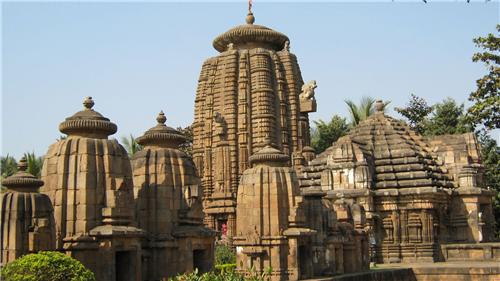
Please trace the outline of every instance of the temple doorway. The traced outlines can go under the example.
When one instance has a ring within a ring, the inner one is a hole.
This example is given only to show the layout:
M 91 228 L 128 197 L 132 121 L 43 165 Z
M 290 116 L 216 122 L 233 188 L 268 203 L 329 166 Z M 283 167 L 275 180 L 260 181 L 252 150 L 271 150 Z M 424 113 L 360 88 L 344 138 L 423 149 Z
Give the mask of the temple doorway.
M 134 251 L 115 251 L 115 271 L 116 281 L 134 281 L 136 278 L 136 264 L 134 263 L 135 259 Z
M 301 245 L 303 246 L 299 246 L 298 257 L 299 271 L 299 275 L 301 279 L 307 279 L 311 277 L 312 277 L 311 271 L 312 267 L 310 251 L 310 248 L 306 245 Z
M 193 253 L 193 269 L 198 269 L 199 274 L 200 273 L 203 273 L 207 271 L 205 267 L 205 250 L 194 250 Z

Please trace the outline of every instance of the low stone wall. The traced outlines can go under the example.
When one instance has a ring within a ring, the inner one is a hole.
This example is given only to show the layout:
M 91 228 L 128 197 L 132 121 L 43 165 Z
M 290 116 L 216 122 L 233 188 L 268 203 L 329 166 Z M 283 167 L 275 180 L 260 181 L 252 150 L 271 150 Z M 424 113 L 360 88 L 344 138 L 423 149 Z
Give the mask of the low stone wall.
M 442 255 L 445 261 L 500 261 L 500 242 L 492 243 L 479 243 L 473 244 L 469 243 L 459 244 L 445 244 L 441 245 L 441 249 Z
M 409 268 L 395 268 L 393 269 L 379 269 L 356 273 L 346 274 L 341 275 L 332 277 L 306 280 L 302 281 L 417 281 L 411 269 Z
M 411 264 L 382 264 L 377 268 L 369 271 L 342 275 L 326 278 L 312 279 L 306 281 L 500 281 L 500 263 L 493 261 L 486 262 L 470 261 L 465 262 L 460 262 L 417 263 Z
M 448 268 L 444 267 L 430 267 L 414 268 L 412 269 L 415 279 L 413 280 L 422 281 L 500 281 L 500 266 L 492 267 L 480 267 L 468 266 L 464 265 L 463 267 L 452 267 Z

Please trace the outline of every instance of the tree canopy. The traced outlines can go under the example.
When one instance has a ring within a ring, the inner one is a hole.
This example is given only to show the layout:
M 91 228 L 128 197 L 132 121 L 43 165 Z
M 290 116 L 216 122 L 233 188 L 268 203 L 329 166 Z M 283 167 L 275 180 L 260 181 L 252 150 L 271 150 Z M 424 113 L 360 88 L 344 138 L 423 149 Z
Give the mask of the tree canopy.
M 334 115 L 331 120 L 327 123 L 322 120 L 314 121 L 314 127 L 311 132 L 311 145 L 315 150 L 316 153 L 321 153 L 329 147 L 339 138 L 347 133 L 349 129 L 346 119 L 341 117 L 337 115 Z
M 485 51 L 476 53 L 472 57 L 473 62 L 483 62 L 487 68 L 489 72 L 481 78 L 476 81 L 477 89 L 469 95 L 469 100 L 474 103 L 468 110 L 467 116 L 472 123 L 476 125 L 483 125 L 487 129 L 496 129 L 500 128 L 500 65 L 500 38 L 494 34 L 489 33 L 486 37 L 479 37 L 472 40 L 477 46 Z M 496 25 L 497 32 L 500 32 L 500 25 Z

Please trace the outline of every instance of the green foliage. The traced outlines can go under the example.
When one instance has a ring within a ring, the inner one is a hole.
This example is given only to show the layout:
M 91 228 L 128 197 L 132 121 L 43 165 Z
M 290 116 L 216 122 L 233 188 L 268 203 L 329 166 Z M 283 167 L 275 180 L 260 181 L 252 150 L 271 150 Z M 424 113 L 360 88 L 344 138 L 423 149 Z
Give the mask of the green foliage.
M 215 247 L 215 265 L 234 264 L 236 261 L 236 254 L 234 249 L 228 245 L 222 244 L 217 244 Z
M 179 131 L 185 136 L 186 140 L 186 141 L 179 146 L 179 149 L 183 151 L 189 155 L 192 155 L 193 137 L 193 132 L 192 125 L 182 128 L 183 127 L 177 127 L 178 132 Z
M 493 212 L 496 220 L 496 224 L 497 236 L 500 237 L 500 148 L 495 140 L 486 134 L 479 135 L 479 140 L 481 144 L 481 151 L 482 163 L 485 169 L 484 178 L 486 187 L 488 187 L 496 191 L 496 194 L 493 201 Z
M 270 269 L 266 272 L 259 274 L 252 270 L 251 270 L 244 275 L 236 272 L 233 270 L 227 270 L 218 272 L 214 272 L 214 271 L 202 274 L 199 274 L 196 268 L 193 272 L 180 275 L 169 279 L 169 281 L 268 281 L 270 280 L 269 276 L 272 270 Z
M 4 178 L 8 177 L 14 174 L 17 170 L 17 163 L 14 157 L 11 156 L 7 154 L 5 157 L 0 157 L 0 161 L 1 177 Z
M 423 135 L 430 135 L 457 134 L 469 132 L 473 131 L 473 129 L 467 121 L 465 117 L 464 106 L 463 104 L 457 105 L 454 99 L 448 98 L 439 103 L 435 104 L 433 107 L 433 112 L 431 117 L 424 121 L 423 127 L 421 129 Z
M 475 45 L 485 51 L 473 55 L 472 60 L 475 62 L 483 62 L 488 69 L 489 73 L 476 81 L 477 89 L 469 95 L 469 100 L 475 103 L 468 109 L 467 118 L 475 125 L 482 124 L 487 129 L 491 129 L 500 128 L 500 65 L 499 67 L 500 59 L 500 38 L 495 35 L 490 33 L 485 37 L 481 37 L 473 39 Z M 497 32 L 500 32 L 500 25 L 496 25 Z
M 350 116 L 351 121 L 350 125 L 353 127 L 357 125 L 362 121 L 366 119 L 375 112 L 374 104 L 375 106 L 375 99 L 371 97 L 364 96 L 358 105 L 350 100 L 345 100 L 346 105 L 347 104 Z M 391 102 L 384 102 L 384 111 L 386 106 Z
M 27 172 L 39 178 L 41 177 L 41 172 L 43 164 L 43 156 L 39 157 L 38 157 L 33 153 L 35 152 L 28 152 L 23 154 L 27 161 Z
M 83 266 L 80 262 L 70 257 L 58 252 L 38 252 L 40 253 L 26 255 L 4 266 L 1 270 L 2 281 L 5 281 L 80 281 L 95 281 L 94 274 Z
M 418 133 L 422 134 L 424 130 L 424 122 L 429 114 L 433 111 L 433 107 L 428 105 L 424 99 L 417 96 L 413 94 L 410 95 L 410 100 L 405 107 L 400 108 L 399 106 L 394 109 L 400 114 L 406 118 L 409 123 L 409 126 Z
M 230 264 L 216 264 L 215 266 L 216 272 L 233 271 L 236 269 L 236 264 L 234 263 Z
M 315 149 L 316 153 L 321 153 L 329 147 L 342 136 L 346 135 L 349 129 L 346 119 L 339 116 L 338 115 L 334 115 L 328 124 L 322 120 L 314 121 L 315 127 L 311 131 L 311 146 Z
M 130 157 L 136 153 L 137 152 L 142 150 L 143 148 L 142 146 L 138 144 L 132 134 L 130 134 L 129 138 L 125 137 L 122 137 L 121 140 L 129 156 Z

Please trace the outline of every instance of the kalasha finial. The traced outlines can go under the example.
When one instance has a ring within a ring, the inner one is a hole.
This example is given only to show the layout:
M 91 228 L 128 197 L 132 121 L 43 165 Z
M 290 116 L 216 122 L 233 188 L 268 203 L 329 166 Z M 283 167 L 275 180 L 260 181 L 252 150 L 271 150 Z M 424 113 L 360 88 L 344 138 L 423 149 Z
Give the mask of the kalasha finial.
M 17 166 L 19 171 L 25 171 L 27 170 L 27 166 L 28 166 L 27 160 L 25 156 L 23 156 L 19 161 Z
M 383 112 L 385 106 L 382 100 L 377 100 L 375 103 L 375 110 L 378 112 Z
M 88 110 L 91 110 L 94 105 L 94 100 L 93 102 L 92 97 L 88 96 L 88 98 L 87 96 L 83 102 L 84 107 Z
M 246 17 L 246 23 L 249 24 L 253 24 L 255 21 L 255 17 L 253 16 L 252 9 L 252 0 L 249 0 L 248 3 L 248 13 Z
M 160 124 L 165 124 L 165 123 L 167 119 L 163 111 L 160 111 L 160 112 L 157 117 L 156 119 L 159 125 Z

